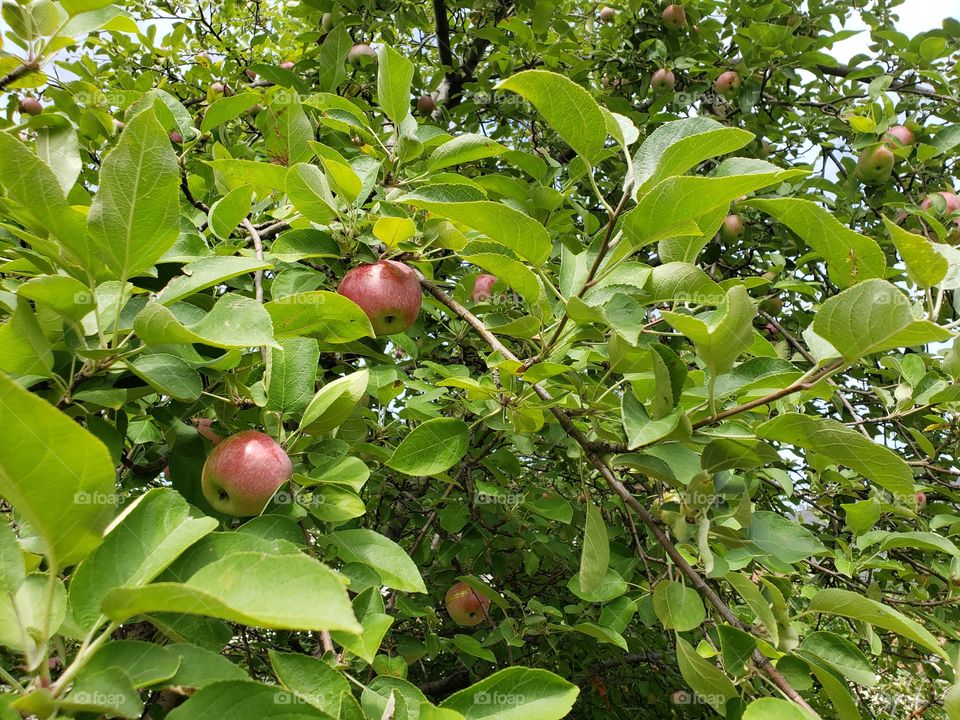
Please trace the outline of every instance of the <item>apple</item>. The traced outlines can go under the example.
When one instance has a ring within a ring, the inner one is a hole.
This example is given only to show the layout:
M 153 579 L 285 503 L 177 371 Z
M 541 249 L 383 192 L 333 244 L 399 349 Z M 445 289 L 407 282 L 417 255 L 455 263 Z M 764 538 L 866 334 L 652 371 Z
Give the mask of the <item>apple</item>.
M 943 198 L 946 207 L 945 214 L 950 214 L 960 209 L 960 197 L 953 193 L 948 191 L 941 191 L 934 193 L 939 195 Z M 921 204 L 921 209 L 926 210 L 931 209 L 934 203 L 933 199 L 933 195 L 928 195 Z
M 355 44 L 348 53 L 347 58 L 348 62 L 352 64 L 357 64 L 366 60 L 376 61 L 377 57 L 377 53 L 373 48 L 366 44 Z
M 208 456 L 202 470 L 201 483 L 203 495 L 214 509 L 223 513 L 240 517 L 259 515 L 280 486 L 292 476 L 292 462 L 279 444 L 266 434 L 248 429 L 236 434 L 219 443 Z
M 866 185 L 877 185 L 886 181 L 890 178 L 895 162 L 895 156 L 885 144 L 864 149 L 859 156 L 856 169 L 856 176 Z
M 218 81 L 211 84 L 209 89 L 211 93 L 216 94 L 224 94 L 226 90 L 225 85 L 221 82 Z
M 322 16 L 321 21 L 321 28 L 322 32 L 327 33 L 331 31 L 335 24 L 335 18 L 333 13 L 329 12 L 325 12 Z
M 684 26 L 686 21 L 685 10 L 681 5 L 675 4 L 671 4 L 666 7 L 662 14 L 663 25 L 668 29 L 674 31 L 678 31 Z
M 740 217 L 734 213 L 726 216 L 720 228 L 720 236 L 727 244 L 738 242 L 743 236 L 745 232 L 745 227 Z
M 279 66 L 280 68 L 286 70 L 293 70 L 295 67 L 295 63 L 289 60 L 282 62 Z
M 915 496 L 918 507 L 925 507 L 927 502 L 927 497 L 924 491 L 918 491 Z
M 169 132 L 169 138 L 173 143 L 178 144 L 183 144 L 183 138 L 182 134 L 176 131 Z
M 22 98 L 18 106 L 19 114 L 28 114 L 34 116 L 40 115 L 43 111 L 43 107 L 39 100 L 29 96 Z
M 759 304 L 759 309 L 771 316 L 776 317 L 782 312 L 783 306 L 783 302 L 781 298 L 774 296 L 763 299 Z
M 670 92 L 675 88 L 676 80 L 673 72 L 665 68 L 661 68 L 654 73 L 651 80 L 651 87 L 655 92 L 660 93 Z
M 488 615 L 490 600 L 485 596 L 478 594 L 466 583 L 460 582 L 453 585 L 446 594 L 445 599 L 447 610 L 451 618 L 459 625 L 470 627 L 477 625 Z
M 476 278 L 471 298 L 474 303 L 490 301 L 492 298 L 492 288 L 497 280 L 497 276 L 490 274 L 481 274 Z
M 914 134 L 909 128 L 903 125 L 897 125 L 888 129 L 883 138 L 885 144 L 889 147 L 894 148 L 912 145 L 914 142 Z
M 605 6 L 600 9 L 598 15 L 599 20 L 603 23 L 612 23 L 617 13 L 615 9 L 610 7 Z
M 421 115 L 428 116 L 435 110 L 435 102 L 431 95 L 426 94 L 418 98 L 416 105 L 417 110 Z
M 740 76 L 733 70 L 721 73 L 714 82 L 714 89 L 717 94 L 727 99 L 733 99 L 739 92 L 742 82 Z
M 377 336 L 382 336 L 403 332 L 413 325 L 417 318 L 422 302 L 422 294 L 416 273 L 408 265 L 392 260 L 381 260 L 374 264 L 364 264 L 347 271 L 338 288 L 338 293 L 355 302 L 369 318 Z

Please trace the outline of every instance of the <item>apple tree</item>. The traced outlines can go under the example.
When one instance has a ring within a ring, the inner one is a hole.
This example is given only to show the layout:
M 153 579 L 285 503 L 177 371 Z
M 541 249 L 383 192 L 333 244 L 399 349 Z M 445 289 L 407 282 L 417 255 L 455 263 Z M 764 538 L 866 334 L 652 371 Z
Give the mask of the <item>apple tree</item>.
M 899 0 L 621 1 L 603 7 L 578 0 L 253 0 L 2 0 L 0 57 L 0 718 L 453 720 L 591 718 L 960 718 L 960 462 L 958 307 L 960 280 L 960 21 L 948 18 L 913 38 L 898 30 Z M 840 60 L 835 45 L 858 36 L 863 52 Z

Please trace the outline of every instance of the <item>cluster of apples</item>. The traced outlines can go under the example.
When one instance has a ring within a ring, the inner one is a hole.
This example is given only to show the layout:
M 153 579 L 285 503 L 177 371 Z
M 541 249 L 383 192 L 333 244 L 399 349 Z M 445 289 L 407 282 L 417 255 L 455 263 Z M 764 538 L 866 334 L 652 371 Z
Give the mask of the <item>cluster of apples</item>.
M 897 125 L 890 128 L 879 143 L 866 148 L 860 153 L 856 168 L 856 176 L 866 185 L 881 185 L 890 179 L 897 157 L 893 151 L 898 148 L 909 146 L 914 143 L 914 134 L 909 128 L 903 125 Z

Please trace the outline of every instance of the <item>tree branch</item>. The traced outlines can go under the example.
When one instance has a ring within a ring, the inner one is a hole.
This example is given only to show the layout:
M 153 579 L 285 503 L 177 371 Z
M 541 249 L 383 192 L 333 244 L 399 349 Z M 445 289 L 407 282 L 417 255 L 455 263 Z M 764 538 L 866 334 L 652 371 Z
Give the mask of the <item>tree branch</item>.
M 29 75 L 39 71 L 40 67 L 39 62 L 34 61 L 30 62 L 26 62 L 15 68 L 3 77 L 0 77 L 0 91 L 5 90 L 7 86 Z
M 657 520 L 646 507 L 637 500 L 616 476 L 584 434 L 574 423 L 564 410 L 552 403 L 553 397 L 540 383 L 531 385 L 534 392 L 544 401 L 550 403 L 550 410 L 566 433 L 580 445 L 589 460 L 600 473 L 608 485 L 635 513 L 647 527 L 674 564 L 709 603 L 714 606 L 725 622 L 736 628 L 749 632 L 749 628 L 745 626 L 704 578 L 689 564 L 664 531 Z M 488 330 L 483 322 L 462 305 L 444 292 L 428 279 L 421 277 L 421 286 L 446 307 L 470 325 L 487 343 L 491 348 L 508 360 L 519 362 L 519 358 Z M 753 652 L 753 660 L 782 692 L 794 702 L 809 710 L 810 706 L 788 681 L 758 649 Z

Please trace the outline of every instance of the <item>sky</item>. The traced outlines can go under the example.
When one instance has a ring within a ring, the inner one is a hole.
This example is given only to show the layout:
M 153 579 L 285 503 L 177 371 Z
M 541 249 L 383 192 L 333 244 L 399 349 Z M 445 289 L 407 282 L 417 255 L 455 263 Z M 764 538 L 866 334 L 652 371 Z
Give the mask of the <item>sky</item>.
M 896 7 L 895 11 L 899 18 L 897 25 L 898 30 L 908 36 L 913 37 L 919 33 L 940 27 L 945 16 L 960 19 L 960 0 L 907 0 L 901 5 Z M 864 32 L 835 44 L 831 53 L 841 61 L 845 62 L 858 53 L 868 53 L 869 37 L 868 32 Z M 857 30 L 867 28 L 858 15 L 849 19 L 845 29 Z

